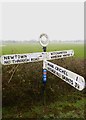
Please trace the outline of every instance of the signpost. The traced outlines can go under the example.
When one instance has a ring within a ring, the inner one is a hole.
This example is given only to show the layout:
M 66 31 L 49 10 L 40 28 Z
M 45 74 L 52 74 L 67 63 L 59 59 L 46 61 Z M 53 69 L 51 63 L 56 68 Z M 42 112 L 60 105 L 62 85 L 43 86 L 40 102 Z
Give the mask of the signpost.
M 71 72 L 71 71 L 57 65 L 46 60 L 48 60 L 59 59 L 73 56 L 74 55 L 74 51 L 72 50 L 55 51 L 50 52 L 46 52 L 46 49 L 49 42 L 48 36 L 45 34 L 41 34 L 39 40 L 40 38 L 40 44 L 41 44 L 43 48 L 43 52 L 34 53 L 20 54 L 3 55 L 2 55 L 0 60 L 2 65 L 20 64 L 22 63 L 35 62 L 42 61 L 43 59 L 43 79 L 44 89 L 45 91 L 45 86 L 47 78 L 47 70 L 63 80 L 67 83 L 75 88 L 80 91 L 84 89 L 85 87 L 85 79 L 81 76 L 73 72 Z

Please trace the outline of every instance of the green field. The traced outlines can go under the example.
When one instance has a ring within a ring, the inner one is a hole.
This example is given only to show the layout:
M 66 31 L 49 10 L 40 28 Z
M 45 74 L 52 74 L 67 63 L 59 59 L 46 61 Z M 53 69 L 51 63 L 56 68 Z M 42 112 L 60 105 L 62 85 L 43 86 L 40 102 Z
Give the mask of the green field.
M 19 54 L 24 53 L 41 52 L 42 50 L 42 48 L 39 43 L 32 43 L 28 44 L 24 43 L 19 44 L 18 42 L 18 44 L 16 43 L 12 44 L 6 44 L 6 46 L 3 46 L 2 49 L 2 54 L 12 54 L 21 53 Z M 60 43 L 62 44 L 58 43 L 50 43 L 47 48 L 47 51 L 51 51 L 66 50 L 73 49 L 75 53 L 75 57 L 80 58 L 84 58 L 84 45 L 82 44 L 69 44 L 63 43 L 65 44 Z
M 36 62 L 34 63 L 28 63 L 16 65 L 12 65 L 2 66 L 2 91 L 3 93 L 2 98 L 3 102 L 2 113 L 2 117 L 5 119 L 9 119 L 18 118 L 22 119 L 22 118 L 26 119 L 30 118 L 34 118 L 37 120 L 41 120 L 39 119 L 46 120 L 48 119 L 53 120 L 69 120 L 72 118 L 75 120 L 79 119 L 81 120 L 85 120 L 85 107 L 86 103 L 85 96 L 85 88 L 83 91 L 79 91 L 74 88 L 63 81 L 59 78 L 49 72 L 47 72 L 47 82 L 45 92 L 43 96 L 42 72 L 42 62 Z M 85 59 L 84 58 L 84 45 L 82 44 L 60 44 L 50 43 L 47 48 L 47 51 L 51 51 L 66 50 L 73 49 L 75 53 L 74 57 L 67 58 L 55 60 L 52 60 L 52 62 L 72 71 L 86 78 L 86 75 L 84 69 L 84 63 L 86 63 Z M 7 45 L 2 47 L 2 53 L 3 55 L 7 54 L 26 53 L 38 52 L 42 52 L 42 47 L 38 44 L 34 43 L 30 44 L 17 44 L 13 43 L 15 44 L 5 44 Z M 11 80 L 10 81 L 10 82 L 7 81 Z

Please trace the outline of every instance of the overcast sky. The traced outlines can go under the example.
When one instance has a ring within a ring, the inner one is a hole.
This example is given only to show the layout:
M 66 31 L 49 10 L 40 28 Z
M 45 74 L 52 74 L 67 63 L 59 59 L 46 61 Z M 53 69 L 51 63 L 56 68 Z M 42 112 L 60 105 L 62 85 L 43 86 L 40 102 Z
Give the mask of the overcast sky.
M 31 40 L 33 39 L 38 40 L 39 37 L 41 33 L 45 33 L 49 36 L 50 40 L 84 40 L 84 3 L 82 2 L 73 2 L 51 3 L 39 3 L 35 2 L 37 3 L 3 3 L 2 8 L 2 40 Z

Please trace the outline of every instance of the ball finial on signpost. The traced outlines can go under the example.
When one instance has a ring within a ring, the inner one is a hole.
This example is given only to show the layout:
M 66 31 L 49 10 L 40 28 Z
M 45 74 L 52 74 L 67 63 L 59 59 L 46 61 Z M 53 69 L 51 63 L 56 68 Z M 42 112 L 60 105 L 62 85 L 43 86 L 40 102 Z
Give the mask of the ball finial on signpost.
M 40 35 L 39 40 L 40 38 L 40 43 L 43 48 L 43 52 L 46 52 L 46 48 L 49 43 L 49 39 L 47 34 L 44 33 Z

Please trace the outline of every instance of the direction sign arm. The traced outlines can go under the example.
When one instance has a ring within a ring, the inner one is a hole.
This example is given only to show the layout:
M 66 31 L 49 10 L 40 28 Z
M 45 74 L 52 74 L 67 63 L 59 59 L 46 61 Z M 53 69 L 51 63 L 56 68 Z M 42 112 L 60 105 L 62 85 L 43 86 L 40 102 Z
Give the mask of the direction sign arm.
M 84 89 L 85 87 L 85 79 L 81 76 L 71 71 L 57 65 L 45 60 L 44 62 L 45 66 L 46 69 L 50 72 L 63 80 L 67 83 L 74 87 L 75 88 L 80 91 Z
M 74 54 L 74 50 L 65 50 L 61 51 L 55 51 L 49 52 L 48 51 L 47 56 L 49 56 L 47 60 L 60 59 L 61 58 L 72 57 Z
M 70 57 L 74 55 L 74 51 L 72 50 L 68 50 L 58 51 L 50 52 L 46 52 L 46 47 L 44 47 L 44 51 L 43 52 L 33 53 L 19 54 L 4 55 L 1 56 L 1 61 L 0 59 L 1 63 L 1 64 L 5 65 L 16 64 L 26 63 L 31 62 L 35 62 L 43 60 L 47 59 L 46 60 L 60 59 L 61 58 Z
M 41 52 L 37 52 L 39 53 L 31 53 L 27 54 L 29 53 L 23 54 L 17 54 L 3 55 L 2 54 L 1 59 L 0 62 L 1 60 L 1 64 L 5 65 L 16 64 L 26 63 L 31 62 L 35 62 L 43 60 L 43 53 Z

